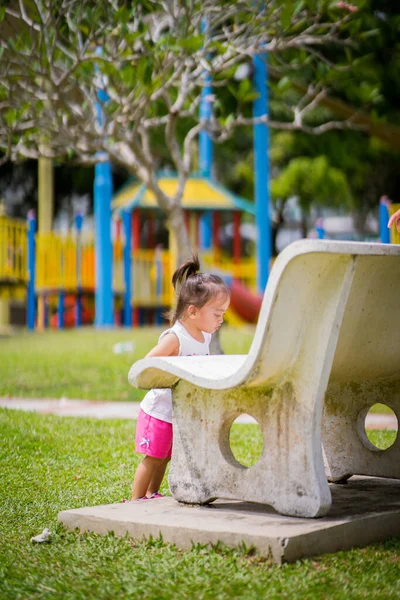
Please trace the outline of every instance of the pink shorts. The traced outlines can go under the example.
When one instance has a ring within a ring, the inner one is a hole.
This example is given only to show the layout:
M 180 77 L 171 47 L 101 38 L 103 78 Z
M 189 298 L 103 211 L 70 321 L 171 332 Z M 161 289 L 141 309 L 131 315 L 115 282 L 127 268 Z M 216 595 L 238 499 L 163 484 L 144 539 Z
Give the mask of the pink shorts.
M 172 424 L 153 417 L 149 415 L 140 408 L 136 430 L 136 452 L 153 457 L 163 459 L 171 456 L 173 435 L 172 430 Z

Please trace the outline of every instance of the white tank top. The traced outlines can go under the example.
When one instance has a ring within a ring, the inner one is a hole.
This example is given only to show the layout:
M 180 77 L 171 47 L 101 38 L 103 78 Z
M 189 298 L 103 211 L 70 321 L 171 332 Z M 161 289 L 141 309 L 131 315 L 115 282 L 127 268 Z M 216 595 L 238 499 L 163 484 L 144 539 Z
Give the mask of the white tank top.
M 178 320 L 172 327 L 162 333 L 159 339 L 159 343 L 166 334 L 171 333 L 175 334 L 179 342 L 179 347 L 178 356 L 184 356 L 209 355 L 209 347 L 212 335 L 203 331 L 204 342 L 199 342 L 193 338 L 181 323 Z M 172 421 L 172 394 L 169 388 L 165 389 L 162 388 L 158 389 L 153 389 L 149 391 L 141 402 L 140 406 L 144 412 L 153 417 L 171 423 Z

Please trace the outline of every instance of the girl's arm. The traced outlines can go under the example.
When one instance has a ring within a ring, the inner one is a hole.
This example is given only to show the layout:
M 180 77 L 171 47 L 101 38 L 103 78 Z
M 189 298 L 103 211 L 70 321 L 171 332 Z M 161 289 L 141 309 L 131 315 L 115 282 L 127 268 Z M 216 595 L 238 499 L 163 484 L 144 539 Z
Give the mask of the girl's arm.
M 172 333 L 167 333 L 161 340 L 145 357 L 166 356 L 177 356 L 179 353 L 179 343 L 178 339 L 176 335 Z

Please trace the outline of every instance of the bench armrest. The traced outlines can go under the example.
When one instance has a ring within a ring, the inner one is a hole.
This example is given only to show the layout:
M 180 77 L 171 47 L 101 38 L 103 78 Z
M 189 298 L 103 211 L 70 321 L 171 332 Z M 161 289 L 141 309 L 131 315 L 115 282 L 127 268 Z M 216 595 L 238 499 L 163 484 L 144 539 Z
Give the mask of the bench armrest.
M 170 357 L 153 357 L 140 360 L 133 364 L 128 375 L 128 379 L 131 385 L 140 389 L 163 388 L 171 388 L 180 378 L 196 385 L 208 389 L 224 389 L 236 386 L 241 383 L 238 379 L 239 372 L 244 365 L 247 355 L 212 355 L 210 356 Z

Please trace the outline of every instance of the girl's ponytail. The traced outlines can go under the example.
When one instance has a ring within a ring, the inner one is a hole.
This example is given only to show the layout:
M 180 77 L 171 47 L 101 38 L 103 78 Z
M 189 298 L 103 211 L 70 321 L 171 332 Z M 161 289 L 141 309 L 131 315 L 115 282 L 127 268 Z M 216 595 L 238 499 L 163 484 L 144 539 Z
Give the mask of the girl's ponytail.
M 179 284 L 180 285 L 190 277 L 199 273 L 200 269 L 200 263 L 199 258 L 197 254 L 193 254 L 191 258 L 181 265 L 174 273 L 172 279 L 172 283 L 175 290 Z

